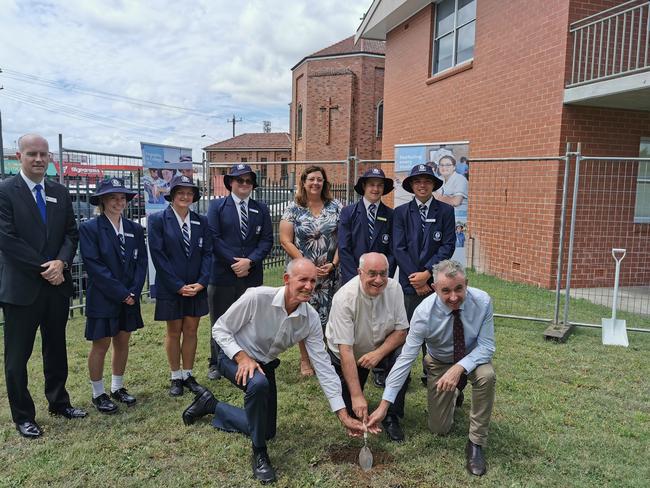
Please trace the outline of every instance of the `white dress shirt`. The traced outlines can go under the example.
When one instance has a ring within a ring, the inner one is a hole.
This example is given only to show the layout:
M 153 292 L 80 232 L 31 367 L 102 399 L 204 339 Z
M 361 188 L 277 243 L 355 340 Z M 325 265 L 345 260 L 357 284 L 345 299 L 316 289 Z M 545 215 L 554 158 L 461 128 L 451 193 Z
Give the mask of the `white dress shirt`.
M 38 183 L 42 186 L 41 193 L 43 200 L 47 203 L 45 189 L 44 177 L 40 182 L 35 182 L 30 179 L 23 173 L 21 168 L 19 173 L 27 185 L 36 203 L 36 194 L 34 188 Z
M 283 352 L 300 341 L 305 339 L 305 345 L 320 384 L 330 404 L 333 412 L 345 407 L 341 392 L 340 381 L 325 350 L 319 314 L 307 303 L 301 303 L 293 313 L 287 314 L 285 306 L 285 287 L 276 288 L 262 286 L 254 288 L 250 288 L 217 320 L 212 329 L 212 336 L 230 359 L 242 350 L 257 362 L 265 364 L 274 360 Z
M 238 197 L 238 196 L 231 192 L 231 196 L 235 204 L 235 206 L 237 210 L 240 222 L 241 222 L 241 203 L 242 199 Z M 249 208 L 250 196 L 249 196 L 242 200 L 245 202 L 247 212 L 248 210 L 250 214 Z
M 418 356 L 422 342 L 426 343 L 427 352 L 438 361 L 453 364 L 453 318 L 452 311 L 437 294 L 433 293 L 422 301 L 413 314 L 410 325 L 410 329 L 401 353 L 387 378 L 383 399 L 393 403 L 410 370 L 411 365 Z M 465 299 L 460 307 L 467 355 L 458 362 L 468 374 L 478 366 L 490 362 L 495 351 L 493 308 L 490 296 L 485 292 L 476 288 L 468 287 Z
M 182 233 L 182 230 L 183 224 L 187 224 L 187 230 L 188 236 L 191 240 L 191 225 L 190 214 L 189 210 L 188 212 L 184 219 L 180 217 L 180 216 L 172 206 L 172 211 L 173 211 L 178 223 Z
M 404 305 L 404 294 L 398 281 L 389 278 L 387 286 L 379 296 L 372 297 L 363 292 L 359 275 L 357 275 L 340 288 L 334 296 L 328 322 L 326 328 L 327 345 L 334 355 L 340 359 L 339 348 L 340 344 L 352 346 L 355 359 L 357 360 L 366 353 L 373 351 L 382 345 L 387 337 L 395 330 L 401 330 L 408 329 L 409 325 Z

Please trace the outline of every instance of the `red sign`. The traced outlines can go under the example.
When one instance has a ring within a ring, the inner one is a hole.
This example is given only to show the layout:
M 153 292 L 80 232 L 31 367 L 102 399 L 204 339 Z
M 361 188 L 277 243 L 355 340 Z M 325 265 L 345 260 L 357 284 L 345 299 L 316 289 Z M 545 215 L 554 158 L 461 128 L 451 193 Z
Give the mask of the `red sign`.
M 84 165 L 77 163 L 64 163 L 64 176 L 84 177 L 99 178 L 103 178 L 103 172 L 98 166 L 90 165 Z

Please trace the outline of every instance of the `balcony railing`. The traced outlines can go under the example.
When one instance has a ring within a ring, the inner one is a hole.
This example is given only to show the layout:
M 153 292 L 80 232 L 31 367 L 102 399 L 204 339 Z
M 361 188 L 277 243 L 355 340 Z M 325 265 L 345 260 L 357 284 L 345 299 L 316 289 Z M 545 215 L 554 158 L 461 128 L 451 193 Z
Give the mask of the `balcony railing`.
M 573 23 L 570 27 L 573 45 L 573 53 L 571 74 L 566 86 L 568 88 L 644 71 L 650 69 L 650 0 L 631 0 Z

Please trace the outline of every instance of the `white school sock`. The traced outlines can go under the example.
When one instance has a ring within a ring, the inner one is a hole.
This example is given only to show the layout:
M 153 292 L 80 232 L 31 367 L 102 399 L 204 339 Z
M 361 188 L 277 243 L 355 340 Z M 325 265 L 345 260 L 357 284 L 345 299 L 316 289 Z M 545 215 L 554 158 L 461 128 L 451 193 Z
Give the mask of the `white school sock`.
M 183 380 L 185 380 L 190 376 L 192 375 L 192 370 L 190 369 L 188 370 L 182 370 Z
M 123 388 L 123 376 L 121 375 L 112 375 L 111 392 L 115 392 L 120 389 Z
M 105 393 L 105 391 L 103 379 L 101 379 L 97 381 L 90 381 L 92 387 L 93 395 L 92 393 L 93 398 L 96 398 L 100 396 Z
M 174 370 L 176 371 L 171 371 L 171 379 L 174 380 L 181 380 L 183 379 L 182 370 Z

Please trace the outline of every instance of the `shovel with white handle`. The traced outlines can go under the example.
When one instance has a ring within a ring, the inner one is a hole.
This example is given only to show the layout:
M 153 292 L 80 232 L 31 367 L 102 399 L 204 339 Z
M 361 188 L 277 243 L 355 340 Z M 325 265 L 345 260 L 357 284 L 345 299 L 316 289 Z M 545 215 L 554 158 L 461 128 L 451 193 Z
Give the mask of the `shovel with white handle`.
M 612 255 L 616 262 L 615 279 L 612 310 L 612 319 L 602 318 L 602 341 L 604 345 L 617 345 L 627 347 L 629 345 L 626 328 L 626 320 L 621 320 L 616 318 L 617 307 L 618 303 L 618 295 L 620 268 L 620 264 L 626 254 L 626 249 L 621 249 L 613 248 Z

